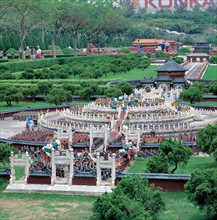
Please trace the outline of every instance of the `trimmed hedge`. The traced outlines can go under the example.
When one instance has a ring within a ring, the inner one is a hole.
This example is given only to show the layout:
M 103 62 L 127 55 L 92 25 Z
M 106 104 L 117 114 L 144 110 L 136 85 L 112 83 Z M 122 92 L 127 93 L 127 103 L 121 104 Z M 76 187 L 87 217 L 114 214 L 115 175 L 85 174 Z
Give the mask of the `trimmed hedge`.
M 7 66 L 11 73 L 12 72 L 25 71 L 29 69 L 38 69 L 48 67 L 50 67 L 57 64 L 63 65 L 64 64 L 69 64 L 75 62 L 81 62 L 89 60 L 95 60 L 108 57 L 108 55 L 104 55 L 84 56 L 79 56 L 75 57 L 70 55 L 70 57 L 52 58 L 41 59 L 29 60 L 21 60 L 12 62 L 0 63 L 0 66 Z
M 38 59 L 34 60 L 29 60 L 21 61 L 23 60 L 17 61 L 4 63 L 0 64 L 0 66 L 4 66 L 8 67 L 8 69 L 12 72 L 24 71 L 30 69 L 37 69 L 45 67 L 49 67 L 54 65 L 57 64 L 57 59 Z

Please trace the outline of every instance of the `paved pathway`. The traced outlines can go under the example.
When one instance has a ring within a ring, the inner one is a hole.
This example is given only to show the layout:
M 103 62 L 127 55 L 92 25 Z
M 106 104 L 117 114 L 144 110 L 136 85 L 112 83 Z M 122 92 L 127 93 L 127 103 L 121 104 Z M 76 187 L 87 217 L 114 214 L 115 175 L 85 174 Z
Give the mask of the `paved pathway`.
M 112 188 L 108 186 L 98 186 L 100 187 L 95 186 L 77 185 L 71 185 L 73 186 L 57 184 L 52 185 L 40 184 L 29 184 L 15 183 L 13 184 L 9 184 L 5 190 L 3 191 L 6 192 L 24 192 L 28 193 L 31 192 L 50 193 L 66 194 L 87 195 L 100 195 L 106 192 L 112 192 Z
M 194 79 L 199 78 L 198 76 L 198 72 L 200 71 L 204 64 L 205 63 L 197 62 L 191 62 L 187 64 L 188 65 L 183 66 L 189 70 L 185 73 L 185 77 L 188 79 Z
M 13 120 L 12 117 L 6 117 L 5 120 L 0 120 L 0 138 L 8 138 L 18 133 L 23 132 L 21 131 L 25 130 L 25 128 L 26 122 L 24 121 Z

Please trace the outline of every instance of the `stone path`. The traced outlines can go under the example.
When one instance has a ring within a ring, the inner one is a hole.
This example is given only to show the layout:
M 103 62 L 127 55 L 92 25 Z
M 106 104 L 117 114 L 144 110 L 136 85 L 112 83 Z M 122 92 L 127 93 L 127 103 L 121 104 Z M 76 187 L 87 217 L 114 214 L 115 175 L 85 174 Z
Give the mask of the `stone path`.
M 6 117 L 5 120 L 0 120 L 0 138 L 8 138 L 14 135 L 23 131 L 24 129 L 25 131 L 26 122 L 24 121 L 13 120 L 12 117 Z
M 100 195 L 106 192 L 112 192 L 112 188 L 108 186 L 98 186 L 100 187 L 95 186 L 77 185 L 71 185 L 73 186 L 57 184 L 52 185 L 38 184 L 28 184 L 18 183 L 20 182 L 17 183 L 9 184 L 7 187 L 4 191 L 5 192 L 23 192 L 28 193 L 32 192 L 49 193 L 67 194 L 86 195 Z

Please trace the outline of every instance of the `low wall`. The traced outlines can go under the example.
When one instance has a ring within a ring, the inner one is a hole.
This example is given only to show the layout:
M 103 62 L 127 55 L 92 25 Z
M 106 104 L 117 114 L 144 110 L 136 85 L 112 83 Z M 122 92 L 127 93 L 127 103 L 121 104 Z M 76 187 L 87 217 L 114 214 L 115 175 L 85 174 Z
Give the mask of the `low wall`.
M 74 177 L 72 180 L 72 184 L 75 185 L 83 185 L 96 186 L 96 177 Z
M 27 184 L 47 184 L 51 185 L 51 177 L 47 176 L 48 177 L 42 176 L 29 176 L 27 180 Z
M 149 185 L 150 184 L 154 184 L 156 189 L 158 187 L 162 188 L 162 191 L 167 192 L 178 192 L 176 191 L 184 192 L 184 186 L 187 182 L 187 180 L 158 180 L 150 179 L 152 180 L 148 180 Z
M 183 192 L 184 190 L 184 186 L 187 182 L 190 177 L 190 175 L 186 174 L 179 174 L 181 175 L 175 174 L 164 174 L 142 173 L 137 173 L 142 177 L 146 177 L 148 180 L 148 184 L 154 184 L 155 188 L 159 187 L 165 192 L 175 192 L 179 191 Z M 116 185 L 120 182 L 122 178 L 127 176 L 131 176 L 134 174 L 129 173 L 127 174 L 119 173 L 115 181 L 115 185 Z
M 161 188 L 163 192 L 176 192 L 181 191 L 179 192 L 184 192 L 184 186 L 187 182 L 187 180 L 172 180 L 160 179 L 162 180 L 156 179 L 148 179 L 148 184 L 151 185 L 149 184 L 154 184 L 155 188 L 159 187 Z M 115 185 L 116 185 L 120 182 L 122 178 L 116 178 Z

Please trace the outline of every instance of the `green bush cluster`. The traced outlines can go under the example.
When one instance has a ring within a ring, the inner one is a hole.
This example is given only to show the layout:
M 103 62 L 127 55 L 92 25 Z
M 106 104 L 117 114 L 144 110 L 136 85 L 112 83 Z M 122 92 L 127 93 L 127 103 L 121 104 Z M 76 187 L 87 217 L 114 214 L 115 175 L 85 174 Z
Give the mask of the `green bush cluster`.
M 30 69 L 37 69 L 41 68 L 48 67 L 55 65 L 57 63 L 57 59 L 37 59 L 35 60 L 21 61 L 13 62 L 9 62 L 0 64 L 0 69 L 2 68 L 6 68 L 12 72 L 24 71 Z
M 217 55 L 212 55 L 209 61 L 210 61 L 211 64 L 217 64 Z

